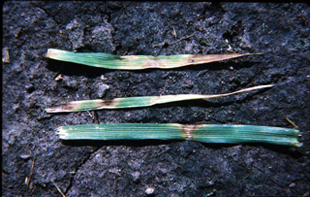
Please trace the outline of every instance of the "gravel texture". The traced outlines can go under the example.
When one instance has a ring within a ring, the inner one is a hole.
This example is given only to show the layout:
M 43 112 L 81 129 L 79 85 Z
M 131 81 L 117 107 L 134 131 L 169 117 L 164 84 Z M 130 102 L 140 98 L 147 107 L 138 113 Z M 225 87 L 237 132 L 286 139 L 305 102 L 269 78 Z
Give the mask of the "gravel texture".
M 32 1 L 28 2 L 6 1 L 3 6 L 3 50 L 2 129 L 2 196 L 60 196 L 57 186 L 66 196 L 272 196 L 309 196 L 310 86 L 310 4 L 227 3 L 143 2 L 54 2 Z M 142 122 L 197 124 L 203 123 L 224 124 L 245 124 L 292 127 L 285 117 L 297 124 L 303 136 L 299 139 L 305 144 L 300 148 L 261 144 L 227 145 L 180 141 L 74 141 L 68 142 L 62 141 L 54 134 L 58 126 L 76 124 Z M 171 70 L 115 71 L 50 60 L 43 57 L 49 47 L 84 52 L 103 52 L 121 55 L 133 55 L 137 54 L 152 55 L 229 53 L 234 52 L 247 53 L 258 52 L 264 55 L 240 58 L 232 60 Z M 230 97 L 205 101 L 189 101 L 138 109 L 110 110 L 50 115 L 43 110 L 53 104 L 76 100 L 104 98 L 109 99 L 118 97 L 188 93 L 205 94 L 225 93 L 252 86 L 272 83 L 277 85 L 273 88 Z M 59 73 L 63 79 L 54 80 Z M 30 178 L 28 188 L 25 181 Z

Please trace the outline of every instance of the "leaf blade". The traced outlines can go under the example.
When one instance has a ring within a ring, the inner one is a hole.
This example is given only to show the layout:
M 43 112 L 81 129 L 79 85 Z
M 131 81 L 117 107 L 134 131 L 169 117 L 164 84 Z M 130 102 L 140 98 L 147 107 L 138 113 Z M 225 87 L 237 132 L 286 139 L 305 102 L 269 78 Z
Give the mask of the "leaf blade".
M 104 53 L 86 52 L 74 52 L 56 49 L 50 48 L 46 53 L 45 57 L 56 60 L 69 62 L 81 64 L 89 66 L 109 69 L 128 70 L 139 70 L 152 68 L 165 69 L 170 69 L 182 67 L 192 65 L 203 64 L 220 61 L 251 55 L 259 55 L 259 53 L 245 54 L 239 54 L 235 53 L 229 54 L 214 54 L 200 55 L 202 54 L 195 55 L 185 54 L 166 56 L 161 55 L 161 56 L 156 57 L 148 55 L 131 55 L 121 56 Z
M 266 126 L 246 125 L 230 125 L 226 124 L 222 125 L 212 124 L 186 125 L 175 123 L 163 123 L 159 124 L 153 123 L 117 123 L 115 124 L 106 124 L 84 125 L 73 125 L 63 126 L 57 129 L 57 133 L 61 139 L 66 140 L 145 140 L 149 139 L 164 140 L 187 140 L 205 143 L 227 143 L 231 144 L 254 143 L 267 143 L 280 145 L 300 147 L 303 144 L 297 140 L 300 134 L 299 130 L 286 128 Z
M 126 97 L 122 98 L 117 98 L 110 100 L 102 100 L 98 99 L 94 100 L 76 101 L 65 103 L 59 104 L 53 107 L 44 110 L 48 113 L 53 113 L 74 112 L 85 111 L 107 109 L 116 109 L 129 108 L 146 107 L 155 105 L 188 100 L 205 99 L 220 97 L 229 96 L 246 92 L 256 90 L 267 88 L 270 88 L 274 86 L 272 83 L 268 85 L 261 85 L 243 89 L 233 92 L 221 94 L 210 95 L 188 94 L 173 95 L 155 96 Z

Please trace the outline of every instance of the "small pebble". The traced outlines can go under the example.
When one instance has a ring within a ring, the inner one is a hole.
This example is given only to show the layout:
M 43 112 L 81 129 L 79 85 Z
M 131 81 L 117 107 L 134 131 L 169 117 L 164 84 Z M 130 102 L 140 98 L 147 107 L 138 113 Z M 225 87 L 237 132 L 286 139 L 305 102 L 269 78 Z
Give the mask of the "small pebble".
M 148 187 L 145 191 L 146 194 L 148 195 L 152 195 L 154 193 L 155 189 L 151 187 Z
M 131 174 L 134 182 L 138 182 L 140 178 L 140 172 L 136 171 L 132 173 Z
M 208 186 L 213 186 L 214 185 L 214 181 L 213 180 L 209 180 L 208 182 L 207 180 Z
M 291 188 L 296 186 L 296 184 L 292 182 L 289 186 Z
M 8 47 L 4 47 L 2 50 L 2 62 L 5 63 L 10 63 L 10 60 L 9 51 Z
M 78 89 L 79 83 L 78 85 L 78 81 L 74 79 L 70 79 L 69 77 L 65 76 L 63 76 L 63 80 L 65 84 L 65 86 L 70 88 L 77 89 Z
M 97 94 L 100 98 L 104 96 L 109 89 L 110 88 L 109 85 L 105 84 L 101 84 L 101 86 L 100 84 L 97 92 Z
M 32 156 L 28 154 L 22 154 L 24 155 L 20 155 L 20 158 L 24 160 L 26 160 L 30 158 Z

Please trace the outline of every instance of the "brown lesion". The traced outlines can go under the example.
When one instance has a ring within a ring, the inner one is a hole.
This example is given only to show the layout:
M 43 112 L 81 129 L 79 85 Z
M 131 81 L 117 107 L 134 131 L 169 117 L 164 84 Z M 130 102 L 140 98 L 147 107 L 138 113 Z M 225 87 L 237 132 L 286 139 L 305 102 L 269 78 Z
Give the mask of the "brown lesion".
M 50 108 L 45 109 L 46 112 L 49 113 L 67 112 L 74 110 L 75 108 L 74 104 L 66 103 L 60 103 L 62 104 L 57 104 Z
M 114 99 L 110 100 L 101 100 L 98 102 L 96 104 L 97 107 L 103 107 L 101 106 L 110 107 L 114 107 L 116 104 L 116 100 Z
M 205 56 L 203 55 L 198 54 L 196 55 L 191 55 L 188 59 L 188 64 L 200 64 L 200 62 L 201 62 L 203 57 Z
M 114 100 L 103 100 L 102 99 L 101 104 L 108 106 L 110 106 L 114 104 L 115 103 Z
M 256 54 L 210 54 L 204 55 L 198 54 L 196 55 L 192 55 L 187 61 L 187 63 L 188 65 L 193 64 L 202 64 L 207 63 L 220 61 L 230 59 L 236 58 L 244 56 L 253 55 L 258 55 Z
M 182 125 L 181 128 L 182 126 L 182 131 L 184 135 L 186 140 L 190 140 L 193 139 L 193 133 L 198 126 L 199 128 L 199 125 Z
M 149 59 L 145 61 L 147 62 L 143 65 L 142 66 L 143 69 L 150 68 L 159 68 L 163 67 L 162 62 L 161 63 L 160 59 Z
M 60 110 L 64 111 L 68 111 L 75 110 L 73 109 L 77 106 L 75 104 L 71 103 L 63 103 L 55 105 L 55 111 Z

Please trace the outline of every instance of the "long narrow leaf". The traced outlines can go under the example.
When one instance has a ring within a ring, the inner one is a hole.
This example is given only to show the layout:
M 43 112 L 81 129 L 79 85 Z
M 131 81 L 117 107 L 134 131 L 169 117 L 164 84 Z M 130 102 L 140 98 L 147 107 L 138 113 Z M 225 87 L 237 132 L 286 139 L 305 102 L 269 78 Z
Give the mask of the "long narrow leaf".
M 260 85 L 262 86 L 257 86 L 244 89 L 229 93 L 223 94 L 208 95 L 190 94 L 171 95 L 157 96 L 148 96 L 132 97 L 118 98 L 110 100 L 102 100 L 100 99 L 94 100 L 74 101 L 57 105 L 53 107 L 44 110 L 49 113 L 72 112 L 85 111 L 107 109 L 133 108 L 152 106 L 157 104 L 161 104 L 180 101 L 200 99 L 207 99 L 232 95 L 259 89 L 268 88 L 272 87 L 274 85 Z
M 260 53 L 246 54 L 213 54 L 205 55 L 197 54 L 199 55 L 180 54 L 182 55 L 158 56 L 156 57 L 148 55 L 133 55 L 121 56 L 104 53 L 84 52 L 74 52 L 56 49 L 48 49 L 46 56 L 47 58 L 63 61 L 76 63 L 94 67 L 97 67 L 109 69 L 130 70 L 139 70 L 151 68 L 169 69 L 181 67 L 189 65 L 202 64 L 224 60 L 245 56 L 253 55 L 257 55 Z
M 227 143 L 234 144 L 258 142 L 261 143 L 267 143 L 299 147 L 303 145 L 298 140 L 299 132 L 298 130 L 285 128 L 264 126 L 244 125 L 220 125 L 212 124 L 190 125 L 185 125 L 174 123 L 154 124 L 156 123 L 122 123 L 118 124 L 107 124 L 85 125 L 77 125 L 63 126 L 57 129 L 57 133 L 61 139 L 66 140 L 144 140 L 148 139 L 167 140 L 189 140 L 207 143 Z

